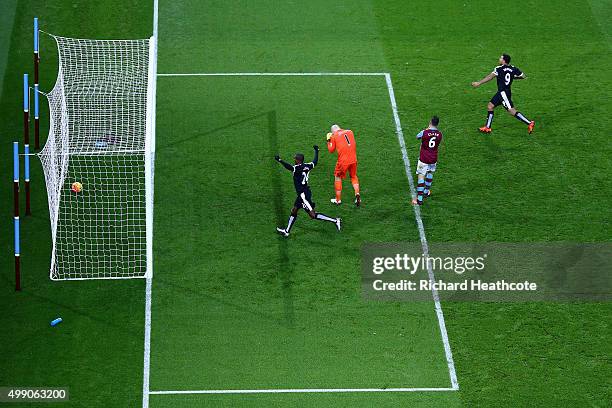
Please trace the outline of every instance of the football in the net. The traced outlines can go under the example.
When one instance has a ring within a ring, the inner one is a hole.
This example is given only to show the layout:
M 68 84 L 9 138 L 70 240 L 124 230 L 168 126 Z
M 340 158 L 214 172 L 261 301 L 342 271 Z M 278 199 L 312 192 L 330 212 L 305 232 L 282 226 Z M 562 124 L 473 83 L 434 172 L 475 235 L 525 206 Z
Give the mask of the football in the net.
M 81 192 L 83 187 L 81 183 L 79 182 L 73 182 L 71 186 L 71 190 L 76 193 L 77 193 Z

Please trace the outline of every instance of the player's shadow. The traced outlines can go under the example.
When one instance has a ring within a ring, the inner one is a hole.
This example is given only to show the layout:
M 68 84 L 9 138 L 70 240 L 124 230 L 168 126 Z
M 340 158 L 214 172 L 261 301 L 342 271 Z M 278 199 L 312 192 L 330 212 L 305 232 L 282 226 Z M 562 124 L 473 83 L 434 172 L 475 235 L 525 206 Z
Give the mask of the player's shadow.
M 279 237 L 279 254 L 278 275 L 281 285 L 284 309 L 284 314 L 285 322 L 289 328 L 294 327 L 294 301 L 292 275 L 293 277 L 293 269 L 289 261 L 287 238 Z M 270 160 L 270 176 L 273 192 L 274 200 L 273 204 L 276 217 L 276 225 L 281 226 L 285 224 L 288 213 L 287 209 L 283 209 L 283 194 L 282 181 L 279 175 L 276 163 Z M 270 158 L 274 157 L 278 152 L 278 143 L 277 118 L 276 111 L 270 111 L 267 113 L 268 123 L 268 135 L 270 151 Z
M 249 117 L 232 122 L 226 125 L 211 129 L 207 131 L 198 134 L 194 136 L 192 135 L 187 136 L 167 144 L 157 147 L 157 150 L 163 149 L 167 147 L 175 146 L 182 143 L 191 142 L 197 139 L 208 135 L 213 134 L 226 129 L 234 127 L 241 124 L 250 122 L 259 118 L 263 117 L 267 113 L 261 113 Z
M 268 313 L 261 312 L 261 311 L 251 307 L 246 307 L 239 303 L 227 301 L 227 297 L 221 296 L 215 296 L 205 290 L 203 291 L 192 285 L 179 284 L 175 279 L 166 279 L 159 276 L 155 278 L 155 283 L 156 287 L 160 285 L 177 293 L 182 296 L 192 296 L 195 298 L 204 298 L 211 302 L 212 302 L 222 305 L 228 309 L 232 309 L 249 315 L 256 316 L 262 319 L 280 324 L 283 324 L 285 319 L 278 318 Z

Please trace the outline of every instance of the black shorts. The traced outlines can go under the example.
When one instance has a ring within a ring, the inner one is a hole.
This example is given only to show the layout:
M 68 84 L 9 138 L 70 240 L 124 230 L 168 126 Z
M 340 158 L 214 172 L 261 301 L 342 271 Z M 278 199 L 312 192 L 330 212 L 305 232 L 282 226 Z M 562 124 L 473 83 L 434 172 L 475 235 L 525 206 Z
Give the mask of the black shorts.
M 497 92 L 493 97 L 490 102 L 495 106 L 497 106 L 502 105 L 506 110 L 510 109 L 514 107 L 514 105 L 511 98 L 511 94 L 510 94 L 505 91 L 500 91 L 502 92 Z
M 310 189 L 298 194 L 294 203 L 294 207 L 298 208 L 302 208 L 307 212 L 313 211 L 315 207 L 315 203 L 312 200 L 311 193 Z

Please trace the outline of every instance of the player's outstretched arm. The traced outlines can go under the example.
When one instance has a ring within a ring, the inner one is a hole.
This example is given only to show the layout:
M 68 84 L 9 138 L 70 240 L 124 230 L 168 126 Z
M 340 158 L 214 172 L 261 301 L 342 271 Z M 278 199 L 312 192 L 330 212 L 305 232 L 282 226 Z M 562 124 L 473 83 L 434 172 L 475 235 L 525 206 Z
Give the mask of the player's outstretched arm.
M 495 74 L 494 73 L 490 73 L 490 74 L 483 78 L 482 80 L 474 82 L 473 81 L 471 85 L 474 87 L 477 87 L 492 80 L 495 76 Z
M 277 162 L 281 163 L 287 170 L 293 171 L 293 166 L 290 164 L 281 159 L 277 154 L 274 158 Z
M 424 132 L 424 130 L 421 130 L 416 136 L 417 139 L 422 139 Z

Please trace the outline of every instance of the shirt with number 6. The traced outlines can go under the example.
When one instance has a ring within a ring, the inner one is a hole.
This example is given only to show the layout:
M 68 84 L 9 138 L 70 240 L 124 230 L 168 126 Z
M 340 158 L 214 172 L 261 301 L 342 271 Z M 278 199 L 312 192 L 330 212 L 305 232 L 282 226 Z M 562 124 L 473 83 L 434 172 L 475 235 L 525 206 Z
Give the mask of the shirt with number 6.
M 419 160 L 424 163 L 428 164 L 432 164 L 437 163 L 438 157 L 438 149 L 443 137 L 441 132 L 437 128 L 433 127 L 428 128 L 423 130 L 417 134 L 417 139 L 421 139 L 421 144 Z

